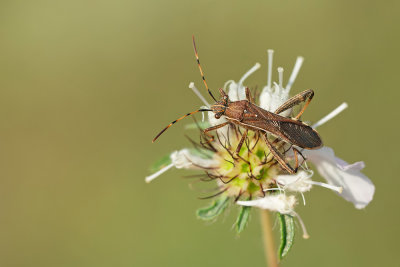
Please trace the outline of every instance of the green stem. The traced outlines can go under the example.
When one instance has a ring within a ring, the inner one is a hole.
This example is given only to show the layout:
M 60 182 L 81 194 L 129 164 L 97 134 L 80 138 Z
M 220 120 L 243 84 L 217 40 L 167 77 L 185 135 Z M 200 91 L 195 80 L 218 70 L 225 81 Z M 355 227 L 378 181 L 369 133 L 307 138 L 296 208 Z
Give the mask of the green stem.
M 272 267 L 277 267 L 279 266 L 277 256 L 277 252 L 275 246 L 274 236 L 272 230 L 271 216 L 269 211 L 264 209 L 260 209 L 261 225 L 263 234 L 264 248 L 265 257 L 266 257 L 267 266 Z

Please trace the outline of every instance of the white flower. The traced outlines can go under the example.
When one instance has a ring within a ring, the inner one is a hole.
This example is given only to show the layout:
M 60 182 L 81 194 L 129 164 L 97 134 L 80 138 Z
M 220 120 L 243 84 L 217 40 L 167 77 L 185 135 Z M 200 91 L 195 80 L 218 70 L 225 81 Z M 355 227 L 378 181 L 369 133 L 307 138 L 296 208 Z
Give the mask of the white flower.
M 208 114 L 208 120 L 211 126 L 213 126 L 221 124 L 227 121 L 225 117 L 226 116 L 221 116 L 219 119 L 215 118 L 215 114 L 212 112 L 207 112 Z M 225 126 L 216 130 L 221 136 L 226 137 L 227 135 L 228 130 L 228 126 L 229 125 Z
M 310 190 L 313 184 L 323 186 L 331 189 L 340 193 L 343 188 L 342 197 L 349 201 L 353 202 L 356 208 L 362 209 L 372 200 L 375 188 L 371 181 L 363 174 L 359 171 L 364 168 L 364 163 L 360 162 L 350 165 L 343 161 L 335 157 L 332 149 L 325 147 L 318 150 L 302 150 L 304 156 L 314 163 L 319 173 L 328 181 L 329 185 L 311 180 L 312 173 L 301 171 L 293 175 L 280 175 L 276 177 L 277 182 L 284 186 L 285 190 L 293 191 L 302 193 Z M 260 107 L 273 112 L 284 102 L 289 98 L 289 93 L 304 60 L 302 57 L 298 57 L 286 87 L 283 87 L 283 69 L 278 67 L 279 79 L 279 83 L 272 86 L 272 82 L 271 75 L 272 71 L 273 51 L 268 49 L 268 78 L 267 85 L 264 87 L 260 96 Z M 172 163 L 162 169 L 153 175 L 146 177 L 146 181 L 149 182 L 172 167 L 181 168 L 200 169 L 201 167 L 208 168 L 211 166 L 215 167 L 218 161 L 211 159 L 206 159 L 193 155 L 187 148 L 180 151 L 176 151 L 171 154 Z M 232 80 L 225 83 L 224 89 L 228 90 L 228 94 L 231 101 L 236 101 L 245 99 L 245 87 L 243 83 L 250 75 L 260 68 L 260 64 L 256 63 L 250 70 L 245 73 L 237 84 Z M 316 123 L 311 127 L 315 128 L 320 126 L 347 108 L 347 104 L 344 103 L 336 109 Z M 213 126 L 227 121 L 223 115 L 220 119 L 216 119 L 214 113 L 208 111 L 208 121 Z M 194 83 L 190 83 L 189 87 L 197 94 L 206 106 L 210 106 L 194 85 Z M 228 125 L 217 130 L 223 140 L 227 135 Z
M 294 195 L 287 196 L 284 194 L 279 194 L 277 195 L 269 195 L 265 197 L 254 200 L 244 201 L 237 201 L 236 203 L 239 205 L 257 207 L 263 209 L 267 209 L 272 211 L 276 211 L 283 214 L 292 214 L 294 207 L 296 203 L 296 199 Z
M 285 190 L 297 192 L 301 192 L 302 193 L 310 190 L 312 186 L 311 179 L 313 172 L 311 171 L 305 172 L 307 171 L 298 171 L 296 174 L 292 175 L 278 175 L 276 179 L 277 183 L 285 188 L 282 188 Z
M 224 86 L 224 90 L 226 90 L 226 87 L 229 86 L 228 91 L 228 95 L 230 100 L 233 101 L 245 100 L 246 98 L 245 91 L 245 87 L 243 83 L 247 78 L 262 66 L 258 63 L 256 63 L 250 70 L 245 73 L 239 81 L 240 82 L 236 83 L 232 80 L 226 82 Z
M 215 114 L 214 113 L 210 111 L 211 112 L 207 112 L 208 117 L 208 121 L 212 127 L 213 126 L 218 125 L 223 123 L 227 121 L 225 117 L 226 116 L 221 116 L 219 119 L 215 118 Z M 209 104 L 198 90 L 192 81 L 189 85 L 189 88 L 193 90 L 193 91 L 202 101 L 205 105 L 205 106 L 209 108 L 210 106 L 210 104 Z M 221 136 L 221 137 L 225 138 L 227 135 L 228 130 L 228 126 L 225 126 L 216 130 Z M 204 119 L 204 113 L 202 113 L 203 115 L 203 121 Z M 243 91 L 244 93 L 244 88 Z
M 206 159 L 193 154 L 188 150 L 190 149 L 183 149 L 179 151 L 175 151 L 170 155 L 172 162 L 172 163 L 175 167 L 179 169 L 183 168 L 188 169 L 204 169 L 216 167 L 216 165 L 219 163 L 211 159 Z
M 239 81 L 240 82 L 236 83 L 232 80 L 226 82 L 224 86 L 224 90 L 226 91 L 228 86 L 228 95 L 230 100 L 233 101 L 245 100 L 246 99 L 245 92 L 245 88 L 243 84 L 244 80 L 252 74 L 258 69 L 259 69 L 261 65 L 257 62 L 250 70 L 245 73 Z M 212 126 L 218 125 L 227 121 L 225 117 L 226 116 L 222 116 L 218 119 L 215 118 L 215 114 L 212 112 L 208 112 L 208 119 L 210 123 L 211 127 Z M 218 134 L 220 134 L 223 139 L 225 140 L 227 139 L 228 131 L 228 126 L 225 126 L 217 130 Z
M 296 198 L 292 195 L 288 196 L 284 194 L 279 194 L 277 195 L 269 195 L 255 200 L 243 201 L 238 201 L 236 202 L 238 205 L 256 207 L 263 209 L 267 209 L 273 211 L 278 212 L 282 214 L 287 214 L 292 216 L 296 216 L 299 222 L 303 232 L 303 238 L 308 240 L 309 236 L 306 228 L 304 223 L 300 216 L 294 211 L 294 207 L 297 203 Z
M 171 163 L 152 175 L 146 177 L 145 180 L 148 184 L 150 182 L 171 168 L 174 167 L 178 169 L 184 168 L 185 169 L 205 169 L 217 167 L 218 161 L 211 159 L 206 159 L 198 156 L 191 153 L 189 149 L 184 149 L 172 152 L 170 155 Z
M 221 138 L 218 143 L 214 143 L 216 151 L 211 159 L 200 157 L 192 153 L 187 149 L 173 152 L 170 156 L 172 162 L 161 170 L 145 178 L 149 182 L 172 167 L 191 169 L 205 169 L 209 177 L 217 179 L 221 192 L 231 197 L 236 196 L 238 200 L 246 190 L 251 190 L 255 187 L 260 188 L 260 192 L 248 191 L 248 195 L 255 197 L 262 196 L 263 191 L 280 190 L 280 194 L 270 194 L 264 197 L 248 201 L 236 201 L 240 205 L 257 207 L 295 216 L 299 219 L 304 232 L 304 237 L 308 236 L 304 224 L 299 216 L 294 210 L 296 199 L 294 195 L 285 195 L 291 192 L 301 193 L 304 199 L 303 193 L 308 191 L 315 185 L 325 187 L 335 191 L 347 200 L 351 202 L 359 209 L 363 208 L 372 200 L 375 188 L 372 183 L 361 171 L 364 167 L 364 162 L 349 164 L 335 156 L 332 148 L 326 147 L 316 150 L 301 150 L 302 154 L 315 165 L 317 171 L 327 180 L 328 184 L 310 180 L 314 173 L 304 165 L 303 169 L 292 175 L 284 174 L 277 163 L 269 165 L 255 152 L 264 151 L 266 160 L 269 149 L 260 142 L 253 140 L 255 149 L 252 153 L 247 153 L 246 158 L 241 160 L 231 158 L 234 150 L 233 146 L 226 147 L 227 143 L 237 144 L 239 140 L 237 134 L 230 133 L 228 137 L 229 126 L 225 126 L 217 130 L 218 134 Z M 272 82 L 272 73 L 273 51 L 268 49 L 268 75 L 267 84 L 263 89 L 260 95 L 259 102 L 260 107 L 269 111 L 273 112 L 289 98 L 290 90 L 298 74 L 304 59 L 298 56 L 286 86 L 283 85 L 283 68 L 278 68 L 279 79 L 277 84 Z M 257 63 L 245 73 L 238 83 L 232 80 L 226 82 L 223 89 L 227 91 L 230 101 L 246 100 L 244 81 L 259 68 L 261 64 Z M 312 126 L 314 128 L 321 126 L 346 108 L 348 104 L 344 103 Z M 224 116 L 216 120 L 214 112 L 208 112 L 208 121 L 213 126 L 227 121 Z M 194 85 L 194 83 L 190 83 L 189 87 L 196 93 L 206 106 L 211 107 Z M 290 109 L 279 115 L 290 116 Z M 293 155 L 285 154 L 288 159 Z M 254 145 L 248 143 L 249 149 Z
M 267 84 L 263 89 L 260 96 L 260 107 L 266 110 L 273 112 L 282 104 L 289 99 L 290 90 L 297 76 L 303 62 L 305 58 L 301 57 L 298 57 L 286 87 L 283 86 L 283 68 L 279 67 L 278 69 L 279 79 L 278 85 L 276 82 L 272 87 L 272 81 L 271 76 L 272 70 L 273 54 L 273 50 L 268 50 L 268 80 Z M 288 110 L 280 114 L 283 116 L 288 116 L 292 110 Z
M 311 180 L 312 175 L 301 171 L 293 175 L 279 175 L 276 180 L 284 185 L 285 189 L 302 193 L 310 190 L 313 185 L 319 185 L 333 190 L 339 193 L 345 199 L 354 203 L 355 207 L 359 209 L 363 208 L 372 200 L 375 188 L 371 181 L 359 171 L 364 168 L 364 163 L 361 162 L 350 165 L 343 161 L 334 157 L 333 150 L 329 148 L 323 148 L 319 150 L 303 150 L 304 156 L 314 163 L 319 173 L 327 180 L 329 184 L 322 183 Z M 283 69 L 278 67 L 279 79 L 279 84 L 275 83 L 272 87 L 272 81 L 271 77 L 273 56 L 273 50 L 268 50 L 268 83 L 263 89 L 260 98 L 260 107 L 273 112 L 289 98 L 289 93 L 304 60 L 302 57 L 298 57 L 286 87 L 283 87 Z M 258 63 L 253 67 L 236 83 L 231 80 L 225 83 L 224 89 L 228 88 L 228 95 L 232 101 L 242 100 L 245 99 L 245 87 L 242 82 L 260 67 Z M 319 127 L 337 115 L 348 107 L 347 103 L 343 103 L 330 113 L 312 126 L 314 128 Z M 212 126 L 220 123 L 215 121 L 209 116 Z M 290 109 L 286 112 L 280 115 L 289 115 Z M 330 149 L 332 153 L 322 153 Z
M 313 176 L 314 172 L 310 170 L 305 171 L 299 171 L 295 174 L 291 175 L 278 175 L 276 180 L 279 185 L 282 185 L 284 190 L 303 193 L 311 190 L 312 185 L 318 185 L 330 189 L 339 193 L 343 192 L 343 188 L 311 180 L 312 175 Z
M 301 153 L 314 164 L 316 168 L 323 178 L 325 178 L 329 184 L 342 187 L 343 189 L 341 196 L 345 199 L 353 203 L 357 209 L 363 209 L 373 198 L 375 187 L 369 178 L 360 171 L 365 167 L 364 162 L 357 162 L 353 164 L 350 164 L 336 157 L 332 148 L 324 147 L 317 150 L 305 150 Z

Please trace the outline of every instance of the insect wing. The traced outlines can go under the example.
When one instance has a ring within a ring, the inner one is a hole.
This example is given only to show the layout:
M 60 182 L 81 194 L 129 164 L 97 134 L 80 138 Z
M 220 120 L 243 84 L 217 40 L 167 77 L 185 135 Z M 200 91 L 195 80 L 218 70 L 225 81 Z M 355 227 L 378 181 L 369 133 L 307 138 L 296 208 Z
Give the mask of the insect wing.
M 322 141 L 318 133 L 311 127 L 300 121 L 284 117 L 265 110 L 253 104 L 249 104 L 247 113 L 246 113 L 242 121 L 243 124 L 249 127 L 268 132 L 282 139 L 287 142 L 302 148 L 311 149 L 315 149 L 322 146 Z
M 322 147 L 322 141 L 318 133 L 311 127 L 302 123 L 293 123 L 298 121 L 291 122 L 285 121 L 279 121 L 279 128 L 281 131 L 287 138 L 293 144 L 302 148 L 311 149 L 316 149 Z

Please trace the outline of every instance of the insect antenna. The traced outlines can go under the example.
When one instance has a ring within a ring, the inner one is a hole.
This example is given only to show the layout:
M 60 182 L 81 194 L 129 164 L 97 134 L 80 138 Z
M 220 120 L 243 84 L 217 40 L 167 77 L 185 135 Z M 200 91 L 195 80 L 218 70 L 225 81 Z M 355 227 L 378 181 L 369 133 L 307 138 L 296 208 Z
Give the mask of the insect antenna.
M 209 89 L 209 88 L 206 82 L 205 78 L 204 73 L 200 64 L 199 58 L 195 42 L 194 34 L 193 36 L 193 43 L 195 55 L 200 72 L 200 73 L 202 77 L 202 79 L 207 90 L 210 95 L 214 100 L 216 102 L 217 102 L 216 98 L 213 95 Z
M 153 143 L 157 140 L 160 135 L 164 133 L 167 129 L 177 122 L 185 118 L 198 112 L 200 112 L 213 111 L 209 109 L 200 109 L 189 113 L 187 113 L 187 114 L 172 122 L 161 131 L 152 141 Z

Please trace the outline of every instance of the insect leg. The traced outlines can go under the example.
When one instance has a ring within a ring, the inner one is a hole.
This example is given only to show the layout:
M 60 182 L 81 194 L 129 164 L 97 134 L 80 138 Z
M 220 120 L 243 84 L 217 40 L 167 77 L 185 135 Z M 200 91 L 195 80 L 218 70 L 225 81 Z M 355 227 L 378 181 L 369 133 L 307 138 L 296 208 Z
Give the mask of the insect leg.
M 248 132 L 248 131 L 246 128 L 245 130 L 239 143 L 239 144 L 236 149 L 235 154 L 238 155 L 245 140 L 247 136 Z
M 296 163 L 295 170 L 297 173 L 298 168 L 303 164 L 306 159 L 303 155 L 297 148 L 293 147 L 292 148 L 294 155 Z M 303 162 L 299 165 L 298 159 L 298 155 L 299 155 L 303 158 Z
M 228 124 L 230 123 L 228 122 L 223 122 L 225 123 L 221 123 L 221 124 L 210 127 L 203 130 L 204 133 L 206 134 L 211 131 L 221 128 L 227 125 Z
M 278 114 L 301 103 L 306 101 L 305 105 L 303 107 L 300 112 L 296 115 L 295 119 L 298 119 L 303 113 L 309 104 L 312 99 L 314 95 L 314 91 L 310 89 L 308 89 L 294 96 L 289 99 L 279 107 L 278 108 L 274 113 Z
M 299 165 L 298 154 L 298 150 L 294 148 L 293 147 L 293 151 L 295 160 L 295 172 L 297 172 Z
M 208 132 L 221 128 L 229 124 L 229 122 L 224 122 L 224 123 L 204 129 L 203 132 L 204 134 L 211 138 L 210 142 L 212 142 L 214 139 L 214 137 L 210 134 Z
M 254 101 L 251 95 L 250 91 L 248 87 L 246 87 L 245 90 L 246 95 L 246 99 L 251 103 L 254 103 Z
M 267 134 L 263 134 L 264 138 L 267 145 L 274 157 L 281 166 L 282 167 L 291 174 L 297 173 L 295 172 L 298 170 L 294 170 L 285 160 L 284 157 L 271 143 L 268 139 Z

